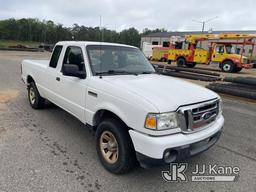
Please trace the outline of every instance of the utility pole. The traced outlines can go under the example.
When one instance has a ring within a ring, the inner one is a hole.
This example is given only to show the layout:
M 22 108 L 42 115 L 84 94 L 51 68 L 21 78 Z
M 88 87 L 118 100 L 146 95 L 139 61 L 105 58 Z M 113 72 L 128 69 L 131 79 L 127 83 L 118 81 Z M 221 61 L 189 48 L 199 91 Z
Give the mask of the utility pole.
M 100 41 L 103 42 L 103 35 L 104 35 L 102 31 L 103 30 L 102 27 L 102 17 L 103 16 L 99 15 L 100 19 L 100 25 L 99 29 L 100 33 Z
M 213 20 L 218 18 L 218 16 L 215 16 L 215 17 L 205 20 L 200 21 L 196 20 L 191 20 L 194 22 L 201 23 L 202 25 L 202 31 L 200 32 L 204 33 L 205 25 L 207 23 Z M 202 48 L 202 43 L 200 40 L 200 48 Z

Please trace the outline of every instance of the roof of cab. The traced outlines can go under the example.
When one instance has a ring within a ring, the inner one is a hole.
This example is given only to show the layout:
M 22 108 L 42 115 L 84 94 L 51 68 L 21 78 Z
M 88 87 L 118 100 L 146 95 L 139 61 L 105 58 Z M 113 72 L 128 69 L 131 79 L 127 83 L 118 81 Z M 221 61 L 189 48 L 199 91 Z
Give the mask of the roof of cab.
M 118 46 L 129 47 L 134 48 L 138 48 L 133 46 L 123 44 L 113 43 L 102 42 L 86 41 L 61 41 L 55 44 L 58 45 L 75 45 L 80 46 L 95 45 L 105 45 Z

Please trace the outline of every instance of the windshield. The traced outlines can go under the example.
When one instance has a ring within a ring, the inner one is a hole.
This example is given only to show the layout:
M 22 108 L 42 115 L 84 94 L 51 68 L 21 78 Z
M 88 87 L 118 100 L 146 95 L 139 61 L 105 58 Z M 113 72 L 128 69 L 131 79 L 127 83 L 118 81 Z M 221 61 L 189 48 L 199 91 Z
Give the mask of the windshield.
M 226 53 L 229 54 L 235 54 L 235 48 L 231 46 L 226 46 Z
M 106 74 L 104 75 L 123 74 L 129 74 L 154 73 L 155 71 L 153 67 L 139 49 L 127 47 L 120 46 L 100 45 L 88 45 L 87 48 L 89 58 L 93 74 L 98 75 Z

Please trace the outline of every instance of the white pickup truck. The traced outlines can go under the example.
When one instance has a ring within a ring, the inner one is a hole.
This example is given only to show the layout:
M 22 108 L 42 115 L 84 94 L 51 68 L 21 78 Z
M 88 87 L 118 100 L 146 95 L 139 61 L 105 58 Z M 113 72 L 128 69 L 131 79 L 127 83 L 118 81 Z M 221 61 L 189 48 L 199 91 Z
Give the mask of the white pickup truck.
M 179 161 L 204 151 L 216 143 L 220 136 L 224 122 L 221 105 L 221 99 L 217 94 L 203 87 L 178 79 L 158 74 L 139 49 L 131 46 L 118 44 L 95 42 L 60 42 L 56 44 L 50 61 L 46 60 L 24 60 L 21 65 L 22 77 L 28 89 L 28 98 L 31 106 L 35 109 L 42 108 L 46 99 L 67 111 L 84 123 L 95 130 L 96 140 L 96 148 L 100 161 L 107 170 L 114 173 L 123 173 L 129 171 L 138 161 L 142 167 L 148 167 L 154 165 Z

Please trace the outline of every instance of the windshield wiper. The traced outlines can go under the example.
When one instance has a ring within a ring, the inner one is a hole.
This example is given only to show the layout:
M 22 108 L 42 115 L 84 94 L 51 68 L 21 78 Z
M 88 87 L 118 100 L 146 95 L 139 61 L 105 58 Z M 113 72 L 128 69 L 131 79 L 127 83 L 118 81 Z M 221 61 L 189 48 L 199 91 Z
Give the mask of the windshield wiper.
M 144 71 L 142 72 L 138 73 L 140 74 L 156 74 L 158 72 L 150 71 Z
M 138 75 L 138 73 L 134 72 L 119 70 L 107 70 L 109 71 L 97 72 L 94 74 L 99 75 L 115 75 L 124 74 L 131 75 L 129 74 L 134 75 Z

